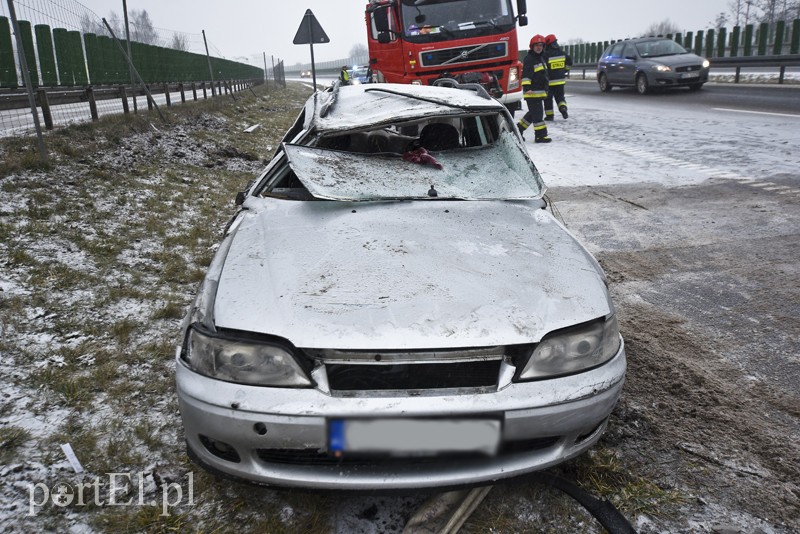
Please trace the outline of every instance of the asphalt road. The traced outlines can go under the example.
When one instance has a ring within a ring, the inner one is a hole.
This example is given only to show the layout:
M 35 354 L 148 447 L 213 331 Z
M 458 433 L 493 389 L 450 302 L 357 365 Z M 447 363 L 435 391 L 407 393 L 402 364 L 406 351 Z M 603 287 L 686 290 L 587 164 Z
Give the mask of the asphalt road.
M 567 91 L 578 95 L 598 95 L 619 101 L 629 99 L 643 99 L 655 105 L 664 104 L 711 108 L 737 109 L 770 113 L 800 114 L 800 85 L 785 85 L 708 83 L 699 91 L 691 92 L 686 89 L 677 89 L 643 95 L 639 95 L 634 88 L 614 88 L 610 93 L 601 93 L 595 80 L 570 80 L 567 85 Z

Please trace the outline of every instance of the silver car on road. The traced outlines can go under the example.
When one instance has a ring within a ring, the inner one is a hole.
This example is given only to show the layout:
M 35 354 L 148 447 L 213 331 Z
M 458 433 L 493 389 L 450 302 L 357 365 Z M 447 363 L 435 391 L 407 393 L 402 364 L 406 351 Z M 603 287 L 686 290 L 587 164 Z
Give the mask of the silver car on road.
M 506 108 L 476 87 L 470 89 L 384 84 L 340 86 L 312 95 L 264 172 L 237 199 L 240 209 L 230 224 L 188 314 L 176 356 L 177 391 L 190 457 L 211 471 L 267 485 L 340 489 L 404 489 L 484 483 L 543 469 L 583 453 L 599 439 L 623 387 L 627 360 L 604 273 L 589 252 L 551 214 L 544 199 L 545 187 Z
M 640 94 L 645 94 L 656 88 L 687 87 L 691 90 L 699 90 L 708 80 L 710 62 L 706 59 L 688 51 L 676 42 L 666 38 L 640 38 L 616 42 L 605 50 L 598 63 L 597 75 L 600 90 L 607 93 L 615 86 L 634 86 Z

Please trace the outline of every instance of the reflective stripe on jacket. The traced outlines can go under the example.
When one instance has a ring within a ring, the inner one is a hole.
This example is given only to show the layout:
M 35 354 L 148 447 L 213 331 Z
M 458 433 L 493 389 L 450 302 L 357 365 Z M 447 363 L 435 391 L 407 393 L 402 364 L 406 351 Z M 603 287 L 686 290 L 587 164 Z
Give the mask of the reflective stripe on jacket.
M 522 78 L 521 82 L 524 98 L 546 98 L 549 85 L 548 81 L 547 68 L 544 62 L 543 54 L 536 54 L 531 50 L 526 56 L 523 62 Z
M 544 54 L 548 70 L 549 85 L 563 85 L 566 81 L 566 74 L 572 65 L 572 58 L 561 49 L 556 41 L 546 47 Z

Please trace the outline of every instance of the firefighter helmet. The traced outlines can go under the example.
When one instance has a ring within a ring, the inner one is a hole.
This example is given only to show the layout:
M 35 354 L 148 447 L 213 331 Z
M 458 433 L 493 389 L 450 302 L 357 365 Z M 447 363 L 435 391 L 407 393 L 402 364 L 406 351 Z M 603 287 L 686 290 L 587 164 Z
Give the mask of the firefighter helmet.
M 535 44 L 545 44 L 545 37 L 540 34 L 536 34 L 531 38 L 530 43 L 530 49 L 531 47 L 532 49 Z
M 545 37 L 545 43 L 546 45 L 550 45 L 551 44 L 557 40 L 556 36 L 554 34 L 550 34 Z

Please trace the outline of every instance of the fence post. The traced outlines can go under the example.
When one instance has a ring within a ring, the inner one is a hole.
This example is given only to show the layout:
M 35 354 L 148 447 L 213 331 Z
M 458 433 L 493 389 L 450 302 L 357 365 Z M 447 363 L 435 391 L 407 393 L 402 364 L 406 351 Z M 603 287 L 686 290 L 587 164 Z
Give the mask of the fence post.
M 683 47 L 687 49 L 687 50 L 691 50 L 693 41 L 694 34 L 690 31 L 685 34 L 684 39 Z
M 760 24 L 758 34 L 758 55 L 762 56 L 766 55 L 769 32 L 769 24 L 765 22 Z
M 41 159 L 43 163 L 47 163 L 48 156 L 42 133 L 32 84 L 23 46 L 22 37 L 17 19 L 13 0 L 7 0 L 11 20 L 16 38 L 19 60 L 28 95 L 29 104 L 37 134 L 38 145 Z
M 214 84 L 214 79 L 212 65 L 210 55 L 208 50 L 207 42 L 204 29 L 202 32 L 206 53 L 211 84 L 212 93 L 212 97 L 216 95 Z
M 752 55 L 752 48 L 753 40 L 754 26 L 751 24 L 745 27 L 744 52 L 744 56 L 748 57 Z
M 725 52 L 727 36 L 727 32 L 726 28 L 720 28 L 717 40 L 717 57 L 725 57 Z
M 47 97 L 46 90 L 43 88 L 39 88 L 37 91 L 37 97 L 38 103 L 42 110 L 42 114 L 44 121 L 46 130 L 52 130 L 54 126 L 51 111 Z
M 738 52 L 740 41 L 740 33 L 741 29 L 739 26 L 735 26 L 732 33 L 731 37 L 730 50 L 730 57 L 738 57 Z
M 783 20 L 776 22 L 773 50 L 773 55 L 781 55 L 782 53 L 784 37 L 785 23 Z
M 192 82 L 191 87 L 192 87 L 193 99 L 195 101 L 199 100 L 198 99 L 197 95 L 197 91 L 195 82 Z
M 166 84 L 163 84 L 163 89 L 166 101 L 167 107 L 171 106 L 170 88 L 168 83 L 164 83 Z
M 714 49 L 714 45 L 715 29 L 708 29 L 706 35 L 706 57 L 711 58 L 713 57 Z
M 119 90 L 123 108 L 123 113 L 128 115 L 129 111 L 129 104 L 128 104 L 126 88 L 124 85 L 120 85 Z M 134 92 L 134 101 L 135 99 L 135 90 Z
M 99 120 L 96 103 L 92 86 L 88 86 L 85 90 L 86 95 L 89 102 L 90 110 L 91 117 L 92 121 L 97 121 Z
M 702 30 L 698 30 L 695 39 L 694 51 L 695 54 L 700 55 L 702 54 L 703 43 L 704 31 Z
M 792 34 L 790 50 L 790 54 L 796 54 L 800 53 L 800 19 L 794 19 L 792 27 Z
M 132 70 L 143 86 L 148 98 L 148 108 L 151 109 L 155 106 L 163 122 L 167 122 L 161 111 L 155 103 L 149 90 L 127 54 L 105 18 L 102 19 L 102 20 L 117 46 L 122 55 L 129 65 L 131 70 Z

